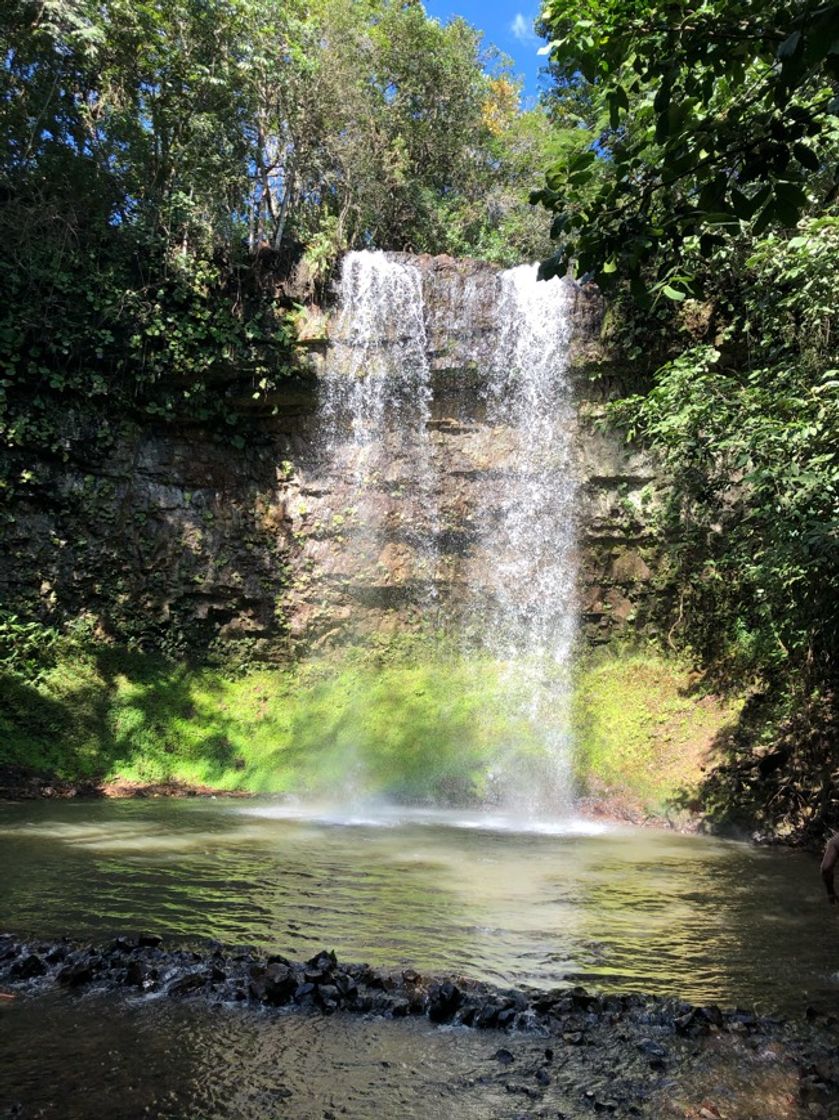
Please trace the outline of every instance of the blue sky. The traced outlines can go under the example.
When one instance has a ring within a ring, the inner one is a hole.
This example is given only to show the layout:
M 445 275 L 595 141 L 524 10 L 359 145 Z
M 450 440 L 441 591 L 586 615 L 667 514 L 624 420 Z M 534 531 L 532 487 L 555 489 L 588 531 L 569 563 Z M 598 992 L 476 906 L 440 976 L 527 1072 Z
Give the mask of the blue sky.
M 453 16 L 463 16 L 470 24 L 485 32 L 485 39 L 513 58 L 516 70 L 525 80 L 525 98 L 527 105 L 534 102 L 538 92 L 537 74 L 545 64 L 545 58 L 537 54 L 538 48 L 545 43 L 532 30 L 533 24 L 541 9 L 541 4 L 532 0 L 451 0 L 425 0 L 425 8 L 429 15 L 445 23 Z

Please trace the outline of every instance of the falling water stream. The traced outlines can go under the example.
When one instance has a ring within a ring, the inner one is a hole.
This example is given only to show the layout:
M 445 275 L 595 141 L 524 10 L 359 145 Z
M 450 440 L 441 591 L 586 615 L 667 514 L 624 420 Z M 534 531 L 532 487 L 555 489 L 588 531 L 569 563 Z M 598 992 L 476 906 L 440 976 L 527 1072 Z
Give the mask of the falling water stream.
M 504 776 L 506 799 L 519 809 L 544 812 L 570 809 L 569 668 L 575 631 L 574 480 L 570 455 L 574 416 L 566 373 L 570 325 L 567 292 L 558 281 L 538 282 L 536 266 L 521 266 L 501 274 L 498 312 L 501 330 L 486 382 L 489 424 L 507 426 L 513 434 L 509 471 L 499 480 L 497 516 L 486 510 L 479 511 L 482 534 L 498 560 L 489 567 L 491 586 L 472 590 L 474 595 L 488 594 L 491 602 L 484 641 L 497 657 L 508 662 L 511 677 L 520 677 L 518 691 L 523 697 L 530 723 L 543 729 L 543 752 L 525 769 L 513 751 L 513 765 Z
M 415 266 L 390 259 L 384 253 L 364 251 L 349 253 L 343 264 L 333 344 L 321 392 L 319 438 L 330 476 L 344 479 L 346 509 L 349 517 L 351 543 L 373 576 L 386 535 L 409 548 L 414 561 L 412 575 L 422 607 L 429 612 L 435 598 L 436 548 L 435 489 L 436 476 L 428 433 L 431 391 L 420 272 Z M 380 517 L 372 498 L 379 488 L 391 484 L 394 462 L 410 460 L 412 486 L 396 495 L 398 508 L 393 508 L 390 526 Z
M 344 505 L 350 514 L 346 545 L 368 586 L 375 586 L 383 569 L 396 569 L 426 627 L 458 629 L 465 659 L 474 654 L 492 658 L 498 671 L 497 702 L 506 708 L 508 729 L 499 735 L 487 763 L 485 799 L 524 817 L 570 811 L 569 668 L 575 633 L 574 479 L 570 452 L 574 415 L 566 371 L 570 326 L 568 291 L 560 281 L 538 282 L 534 265 L 496 273 L 490 294 L 493 329 L 481 335 L 471 324 L 486 308 L 487 290 L 472 277 L 464 277 L 452 333 L 478 338 L 467 360 L 478 367 L 484 438 L 503 450 L 462 517 L 471 527 L 472 545 L 462 563 L 465 587 L 458 585 L 459 603 L 446 602 L 441 574 L 442 493 L 448 447 L 430 436 L 434 389 L 422 272 L 416 262 L 366 251 L 348 254 L 343 265 L 333 342 L 322 385 L 320 424 L 324 470 L 332 486 L 343 486 Z M 464 522 L 449 527 L 463 532 Z

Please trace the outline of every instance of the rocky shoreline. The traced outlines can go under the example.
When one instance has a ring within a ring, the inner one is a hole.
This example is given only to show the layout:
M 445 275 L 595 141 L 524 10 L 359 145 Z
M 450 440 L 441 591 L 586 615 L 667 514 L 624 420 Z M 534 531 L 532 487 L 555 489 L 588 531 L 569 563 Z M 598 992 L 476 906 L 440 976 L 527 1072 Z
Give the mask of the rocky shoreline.
M 186 783 L 172 779 L 154 783 L 141 783 L 118 778 L 69 780 L 53 775 L 36 773 L 20 767 L 0 767 L 0 801 L 26 801 L 30 800 L 198 798 L 247 799 L 257 796 L 247 790 L 227 789 Z M 682 832 L 697 832 L 700 827 L 700 818 L 683 814 L 676 817 L 649 814 L 639 802 L 625 796 L 603 792 L 595 796 L 586 796 L 578 800 L 576 807 L 580 815 L 596 820 L 640 827 L 662 828 Z
M 261 953 L 251 947 L 225 947 L 218 943 L 167 947 L 158 935 L 146 934 L 95 945 L 0 935 L 0 991 L 8 1008 L 43 993 L 64 990 L 70 995 L 153 997 L 201 1006 L 254 1008 L 270 1016 L 292 1013 L 380 1022 L 399 1020 L 488 1032 L 495 1070 L 486 1083 L 529 1103 L 550 1104 L 552 1093 L 573 1091 L 585 1113 L 631 1117 L 659 1114 L 647 1111 L 672 1083 L 718 1063 L 723 1053 L 729 1068 L 751 1068 L 758 1081 L 768 1066 L 781 1062 L 796 1092 L 775 1116 L 829 1117 L 839 1105 L 839 1033 L 836 1019 L 810 1009 L 802 1022 L 788 1023 L 744 1010 L 694 1006 L 676 999 L 634 995 L 600 995 L 579 987 L 546 990 L 508 990 L 462 977 L 426 977 L 411 969 L 395 972 L 339 962 L 333 952 L 323 951 L 303 962 Z M 729 1115 L 710 1106 L 689 1115 L 715 1118 Z M 558 1115 L 552 1111 L 525 1115 Z
M 680 1001 L 637 995 L 596 995 L 579 986 L 542 991 L 506 990 L 462 977 L 427 977 L 409 968 L 397 973 L 338 961 L 333 952 L 323 951 L 303 963 L 276 954 L 263 956 L 251 947 L 229 948 L 212 942 L 206 949 L 165 948 L 161 936 L 145 933 L 136 937 L 120 937 L 103 946 L 81 945 L 64 938 L 58 941 L 24 940 L 0 934 L 0 983 L 15 988 L 37 981 L 39 986 L 56 985 L 69 989 L 130 990 L 175 998 L 200 997 L 214 1003 L 245 1002 L 274 1007 L 297 1006 L 329 1014 L 339 1011 L 392 1017 L 422 1016 L 434 1023 L 449 1023 L 482 1029 L 533 1031 L 562 1038 L 567 1044 L 580 1045 L 588 1028 L 600 1023 L 641 1022 L 670 1029 L 678 1036 L 697 1038 L 719 1031 L 745 1035 L 777 1024 L 777 1020 L 762 1020 L 749 1011 L 694 1006 Z M 656 1047 L 652 1058 L 663 1058 Z

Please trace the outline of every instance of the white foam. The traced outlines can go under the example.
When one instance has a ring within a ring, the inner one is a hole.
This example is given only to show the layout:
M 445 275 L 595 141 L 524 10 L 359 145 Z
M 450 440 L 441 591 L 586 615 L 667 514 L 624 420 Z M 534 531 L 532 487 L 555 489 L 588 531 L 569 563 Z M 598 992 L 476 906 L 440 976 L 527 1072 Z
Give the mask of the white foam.
M 279 803 L 258 803 L 240 807 L 237 811 L 243 814 L 267 819 L 343 827 L 390 828 L 421 826 L 498 833 L 531 834 L 550 836 L 597 836 L 611 831 L 612 825 L 577 816 L 531 818 L 489 811 L 398 806 L 383 804 L 346 807 L 283 802 Z

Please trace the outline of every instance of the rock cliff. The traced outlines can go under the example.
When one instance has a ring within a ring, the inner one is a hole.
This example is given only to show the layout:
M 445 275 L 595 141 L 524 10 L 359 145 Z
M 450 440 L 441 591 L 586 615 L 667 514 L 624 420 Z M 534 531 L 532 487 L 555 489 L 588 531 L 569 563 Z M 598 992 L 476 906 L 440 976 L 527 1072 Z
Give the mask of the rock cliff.
M 391 632 L 422 627 L 429 611 L 413 543 L 428 514 L 410 483 L 415 464 L 411 449 L 395 434 L 386 469 L 368 481 L 366 502 L 373 503 L 383 533 L 359 548 L 357 475 L 330 473 L 324 452 L 319 390 L 334 323 L 313 313 L 301 331 L 301 373 L 281 393 L 250 403 L 232 438 L 191 426 L 96 422 L 80 403 L 67 419 L 64 457 L 36 457 L 25 493 L 11 508 L 0 561 L 0 582 L 10 607 L 37 608 L 44 617 L 68 619 L 85 613 L 104 631 L 183 649 L 248 636 L 269 656 L 342 639 L 349 630 Z M 433 378 L 427 434 L 435 467 L 433 535 L 437 552 L 435 622 L 444 626 L 454 618 L 485 565 L 496 562 L 475 530 L 472 511 L 517 464 L 508 431 L 487 418 L 481 366 L 498 330 L 495 269 L 484 263 L 418 256 L 426 315 L 427 356 Z M 602 308 L 596 291 L 569 287 L 574 326 L 570 363 L 575 403 L 573 470 L 578 484 L 579 601 L 584 635 L 602 642 L 618 630 L 644 625 L 655 556 L 651 551 L 648 517 L 655 504 L 656 470 L 648 456 L 602 426 L 604 404 L 615 388 L 603 375 L 597 339 Z

